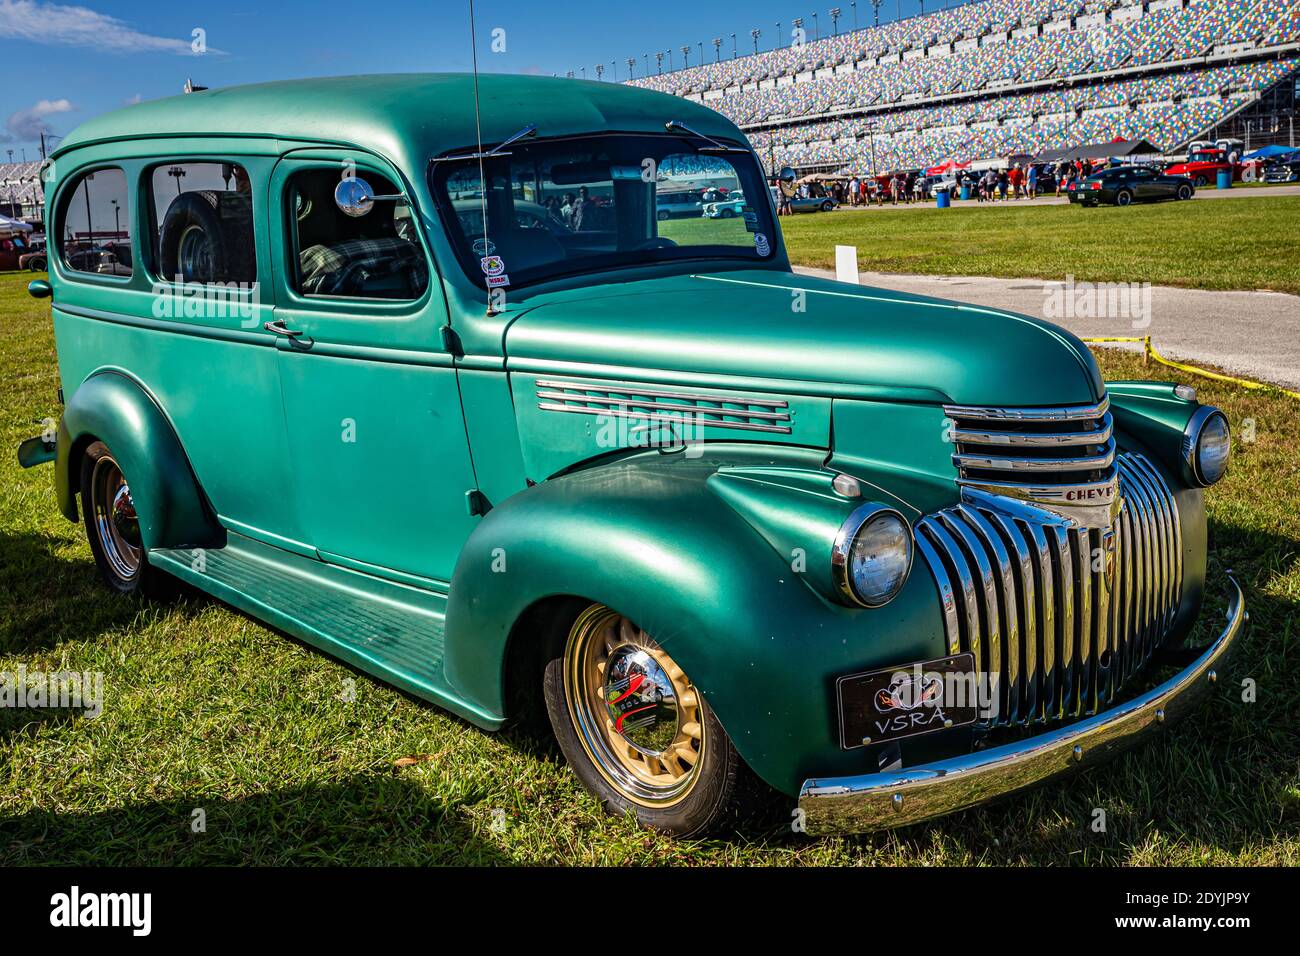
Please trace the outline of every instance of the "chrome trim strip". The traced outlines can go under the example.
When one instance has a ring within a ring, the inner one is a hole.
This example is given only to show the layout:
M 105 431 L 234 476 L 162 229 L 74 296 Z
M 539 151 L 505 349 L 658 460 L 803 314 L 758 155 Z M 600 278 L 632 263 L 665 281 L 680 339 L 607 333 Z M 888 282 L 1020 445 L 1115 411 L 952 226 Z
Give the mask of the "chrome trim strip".
M 621 385 L 615 382 L 605 382 L 591 383 L 540 379 L 535 382 L 537 389 L 555 389 L 602 392 L 619 394 L 660 397 L 685 401 L 702 401 L 751 405 L 772 408 L 788 408 L 788 402 L 783 400 L 740 398 L 714 394 L 686 392 L 674 392 Z
M 798 802 L 809 834 L 864 832 L 903 826 L 971 807 L 996 797 L 1012 794 L 1104 761 L 1184 717 L 1209 688 L 1241 634 L 1245 617 L 1244 595 L 1236 580 L 1228 576 L 1231 592 L 1225 629 L 1195 662 L 1158 687 L 1096 715 L 1025 740 L 916 767 L 860 775 L 804 780 Z
M 539 401 L 538 408 L 542 410 L 598 416 L 605 415 L 621 418 L 636 419 L 646 419 L 654 422 L 668 424 L 687 424 L 696 426 L 784 434 L 790 434 L 793 429 L 789 426 L 768 425 L 736 422 L 700 421 L 698 416 L 667 415 L 633 412 L 617 409 L 583 408 Z
M 570 407 L 579 407 L 583 403 L 589 406 L 602 405 L 628 409 L 641 409 L 646 408 L 658 411 L 694 413 L 701 416 L 706 415 L 724 417 L 751 418 L 787 423 L 791 420 L 789 412 L 754 411 L 738 409 L 718 408 L 694 405 L 661 403 L 653 400 L 640 401 L 590 396 L 569 395 L 553 391 L 539 391 L 536 398 L 549 400 L 548 404 L 556 401 L 566 403 L 578 403 Z M 606 409 L 596 408 L 598 413 Z
M 1100 470 L 1109 469 L 1115 460 L 1116 448 L 1113 438 L 1106 442 L 1104 452 L 1096 456 L 1065 458 L 1010 458 L 968 453 L 955 453 L 951 458 L 959 468 L 975 468 L 1014 472 L 1043 473 L 1059 473 L 1073 471 Z
M 1079 432 L 1025 433 L 953 428 L 949 430 L 952 441 L 960 443 L 1010 447 L 1049 447 L 1097 445 L 1106 444 L 1112 437 L 1113 429 L 1111 420 L 1107 417 L 1102 428 L 1096 430 Z
M 1109 397 L 1105 396 L 1097 405 L 1087 406 L 1000 408 L 996 407 L 949 405 L 942 406 L 946 416 L 953 419 L 971 419 L 989 421 L 1045 422 L 1089 420 L 1102 417 L 1109 410 Z

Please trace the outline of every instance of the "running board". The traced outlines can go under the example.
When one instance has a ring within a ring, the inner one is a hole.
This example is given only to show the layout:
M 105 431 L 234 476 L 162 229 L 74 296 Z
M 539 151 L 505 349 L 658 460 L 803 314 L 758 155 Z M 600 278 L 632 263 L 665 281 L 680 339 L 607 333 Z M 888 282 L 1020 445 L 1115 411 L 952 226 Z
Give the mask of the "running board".
M 505 721 L 461 699 L 446 685 L 443 666 L 446 595 L 403 585 L 285 551 L 230 531 L 224 549 L 154 549 L 149 552 L 150 562 L 213 596 L 381 680 L 438 705 L 484 728 L 498 729 Z

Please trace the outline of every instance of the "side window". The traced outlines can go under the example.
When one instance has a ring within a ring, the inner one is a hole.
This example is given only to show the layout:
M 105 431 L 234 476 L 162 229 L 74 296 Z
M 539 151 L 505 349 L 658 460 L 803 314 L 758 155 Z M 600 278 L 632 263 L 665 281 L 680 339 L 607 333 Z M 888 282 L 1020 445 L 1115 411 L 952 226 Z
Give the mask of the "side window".
M 251 186 L 246 169 L 235 163 L 200 162 L 167 164 L 155 167 L 150 175 L 155 229 L 153 240 L 157 273 L 162 280 L 191 283 L 255 283 L 256 265 Z
M 368 213 L 353 218 L 337 208 L 333 194 L 341 178 L 339 169 L 312 169 L 295 174 L 288 183 L 287 208 L 291 216 L 291 249 L 297 263 L 296 290 L 302 295 L 405 300 L 421 297 L 428 285 L 428 265 L 408 206 L 392 200 L 377 200 Z M 356 175 L 368 183 L 377 197 L 400 192 L 390 179 L 364 169 Z
M 134 270 L 131 240 L 131 219 L 125 175 L 119 167 L 99 169 L 82 175 L 64 203 L 57 233 L 63 265 L 70 271 L 116 276 L 130 276 Z

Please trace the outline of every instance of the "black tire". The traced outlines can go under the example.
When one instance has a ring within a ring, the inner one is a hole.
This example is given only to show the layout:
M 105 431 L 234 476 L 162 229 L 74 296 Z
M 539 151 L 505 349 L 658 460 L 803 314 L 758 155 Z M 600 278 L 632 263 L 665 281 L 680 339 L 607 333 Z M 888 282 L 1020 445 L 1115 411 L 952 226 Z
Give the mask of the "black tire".
M 829 201 L 823 203 L 820 207 L 822 211 L 826 212 L 830 212 L 835 208 L 833 203 Z
M 665 221 L 669 219 L 670 215 L 668 211 L 664 210 L 659 210 L 656 215 L 657 221 Z
M 1198 188 L 1203 188 L 1208 184 L 1208 180 L 1204 175 L 1198 174 L 1193 179 L 1194 185 Z
M 1126 190 L 1120 190 L 1115 197 L 1115 205 L 1123 207 L 1129 206 L 1133 202 L 1133 197 L 1132 193 Z
M 173 200 L 164 217 L 160 232 L 159 272 L 166 281 L 173 281 L 178 275 L 184 282 L 253 282 L 255 277 L 251 198 L 247 193 L 200 190 L 183 193 Z
M 121 595 L 166 598 L 175 593 L 174 580 L 149 563 L 147 552 L 141 542 L 134 507 L 125 478 L 107 445 L 97 440 L 87 448 L 82 460 L 80 479 L 81 503 L 84 524 L 94 559 L 101 578 L 110 589 Z M 126 494 L 124 501 L 111 493 L 115 485 L 114 472 Z M 128 530 L 134 522 L 134 532 Z
M 29 271 L 36 272 L 47 271 L 47 260 L 43 257 L 30 259 L 28 265 Z
M 722 210 L 720 214 L 722 218 L 734 218 L 735 213 L 731 208 L 727 208 Z
M 702 694 L 697 694 L 699 722 L 704 727 L 698 756 L 689 787 L 670 803 L 659 806 L 648 805 L 600 769 L 589 751 L 585 739 L 579 727 L 581 703 L 571 702 L 571 685 L 566 676 L 572 662 L 573 638 L 584 625 L 603 614 L 618 616 L 602 605 L 581 602 L 568 606 L 566 612 L 552 616 L 544 640 L 543 694 L 548 715 L 557 741 L 568 762 L 586 789 L 599 799 L 607 811 L 616 815 L 631 815 L 642 825 L 676 837 L 693 837 L 716 831 L 724 821 L 735 816 L 741 811 L 742 793 L 751 792 L 747 778 L 752 776 Z
M 1190 184 L 1182 184 L 1177 187 L 1176 198 L 1179 200 L 1187 200 L 1191 199 L 1194 193 L 1193 188 Z

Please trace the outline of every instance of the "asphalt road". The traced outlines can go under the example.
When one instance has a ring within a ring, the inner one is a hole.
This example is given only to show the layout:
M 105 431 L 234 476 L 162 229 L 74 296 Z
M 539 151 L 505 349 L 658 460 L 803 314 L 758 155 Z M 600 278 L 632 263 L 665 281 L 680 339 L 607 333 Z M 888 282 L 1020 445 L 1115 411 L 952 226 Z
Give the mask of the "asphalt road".
M 1040 317 L 1061 325 L 1080 337 L 1151 336 L 1154 347 L 1168 358 L 1213 365 L 1251 379 L 1300 390 L 1300 297 L 1283 293 L 1247 291 L 1206 291 L 1157 286 L 1151 287 L 1149 301 L 1140 296 L 1127 302 L 1130 317 L 1088 318 L 1068 315 L 1067 298 L 1080 303 L 1087 289 L 1066 290 L 1064 283 L 1030 279 L 908 275 L 862 272 L 861 284 L 972 303 Z M 833 272 L 799 267 L 797 272 L 834 278 Z M 1111 315 L 1121 310 L 1108 308 Z

